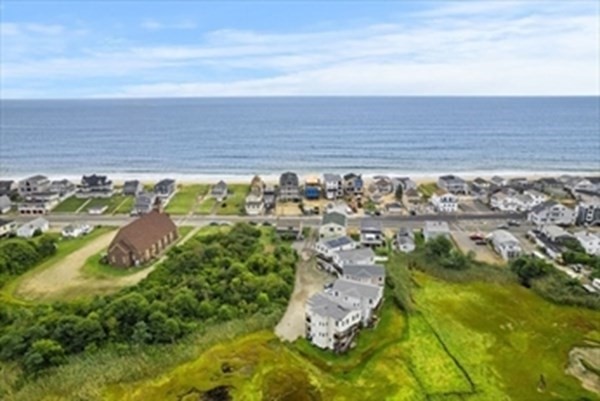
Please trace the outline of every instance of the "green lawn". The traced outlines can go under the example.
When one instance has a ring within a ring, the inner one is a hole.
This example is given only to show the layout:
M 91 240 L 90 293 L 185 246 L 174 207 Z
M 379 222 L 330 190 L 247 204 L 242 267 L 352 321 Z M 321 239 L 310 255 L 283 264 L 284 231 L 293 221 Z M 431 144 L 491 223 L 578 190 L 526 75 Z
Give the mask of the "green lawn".
M 112 212 L 112 213 L 117 214 L 129 214 L 131 211 L 133 207 L 135 202 L 135 198 L 132 196 L 126 196 L 124 200 L 119 204 L 116 205 Z
M 24 279 L 41 271 L 51 266 L 71 253 L 104 234 L 115 229 L 111 227 L 101 227 L 95 229 L 88 235 L 73 239 L 68 239 L 60 238 L 57 244 L 57 253 L 43 262 L 42 263 L 6 284 L 0 291 L 0 299 L 8 301 L 20 302 L 14 296 L 14 292 Z
M 198 196 L 207 194 L 208 189 L 208 185 L 202 184 L 194 184 L 196 185 L 181 186 L 167 205 L 165 211 L 172 214 L 185 214 L 189 213 L 197 202 Z
M 418 186 L 418 190 L 423 196 L 426 199 L 430 198 L 438 189 L 438 188 L 437 184 L 432 182 L 433 183 L 428 183 L 422 184 Z
M 87 204 L 85 208 L 86 210 L 93 207 L 108 206 L 104 214 L 123 213 L 130 211 L 133 205 L 134 200 L 133 197 L 118 194 L 112 196 L 109 198 L 94 198 Z
M 247 196 L 249 189 L 249 185 L 245 184 L 231 184 L 228 186 L 229 194 L 226 200 L 224 201 L 217 207 L 216 212 L 217 215 L 239 215 L 244 213 L 245 196 Z
M 88 199 L 84 199 L 76 198 L 75 196 L 71 196 L 63 201 L 55 207 L 52 211 L 55 212 L 59 212 L 72 213 L 77 211 Z
M 200 203 L 196 209 L 196 213 L 198 214 L 205 215 L 211 214 L 217 202 L 215 198 L 208 196 Z

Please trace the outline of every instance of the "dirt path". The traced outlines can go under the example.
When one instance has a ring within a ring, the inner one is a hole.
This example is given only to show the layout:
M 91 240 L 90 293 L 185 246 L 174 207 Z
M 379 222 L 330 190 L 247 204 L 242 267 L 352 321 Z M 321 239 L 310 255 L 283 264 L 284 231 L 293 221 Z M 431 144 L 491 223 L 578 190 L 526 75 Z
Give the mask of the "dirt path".
M 596 372 L 600 371 L 600 348 L 594 347 L 574 347 L 569 354 L 569 364 L 565 372 L 579 379 L 583 387 L 588 390 L 597 394 L 600 394 L 600 375 Z
M 100 237 L 64 258 L 55 264 L 24 281 L 16 291 L 18 296 L 29 300 L 52 299 L 68 299 L 112 292 L 124 287 L 135 285 L 149 275 L 159 263 L 166 259 L 165 254 L 151 266 L 127 276 L 100 278 L 84 275 L 81 270 L 88 258 L 107 248 L 116 232 L 110 232 Z M 179 246 L 189 240 L 200 228 L 191 231 L 175 245 Z
M 314 239 L 307 239 L 307 240 L 297 244 L 297 249 L 301 257 L 296 269 L 295 283 L 293 292 L 284 315 L 278 324 L 275 328 L 275 334 L 281 339 L 285 341 L 294 341 L 300 337 L 304 336 L 305 328 L 305 311 L 304 306 L 309 297 L 323 289 L 323 285 L 329 281 L 333 280 L 333 277 L 321 271 L 317 270 L 312 248 L 314 244 Z

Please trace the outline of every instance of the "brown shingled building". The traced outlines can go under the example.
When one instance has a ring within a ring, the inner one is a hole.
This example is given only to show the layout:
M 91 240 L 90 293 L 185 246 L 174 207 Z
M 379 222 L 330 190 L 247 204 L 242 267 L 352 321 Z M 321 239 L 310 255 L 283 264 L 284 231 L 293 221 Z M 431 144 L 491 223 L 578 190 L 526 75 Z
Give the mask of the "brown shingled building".
M 177 228 L 173 222 L 167 214 L 156 211 L 152 211 L 121 228 L 111 243 L 108 249 L 108 258 L 109 264 L 119 267 L 130 267 L 142 264 L 157 256 L 173 242 L 178 238 Z

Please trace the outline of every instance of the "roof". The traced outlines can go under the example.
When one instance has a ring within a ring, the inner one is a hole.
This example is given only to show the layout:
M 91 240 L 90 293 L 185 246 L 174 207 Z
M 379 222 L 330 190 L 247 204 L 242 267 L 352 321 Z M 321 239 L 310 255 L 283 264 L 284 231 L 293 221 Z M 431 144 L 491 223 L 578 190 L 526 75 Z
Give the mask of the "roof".
M 407 237 L 414 238 L 414 234 L 411 230 L 406 227 L 401 227 L 396 234 L 396 235 L 398 238 L 403 237 Z
M 492 241 L 501 244 L 508 243 L 512 243 L 519 244 L 518 240 L 514 235 L 507 231 L 505 230 L 499 229 L 497 230 L 496 230 L 491 233 L 492 239 Z
M 364 220 L 364 218 L 361 222 L 360 229 L 362 231 L 378 231 L 378 232 L 382 231 L 382 225 L 381 221 L 370 219 Z
M 5 225 L 13 223 L 13 221 L 12 220 L 0 219 L 0 227 L 5 226 Z
M 541 197 L 545 197 L 547 196 L 543 193 L 534 189 L 529 189 L 523 192 L 525 193 L 523 194 L 527 194 L 531 196 Z
M 543 233 L 548 236 L 552 238 L 565 237 L 572 237 L 572 235 L 568 232 L 562 228 L 556 225 L 550 224 L 552 225 L 547 225 L 542 228 Z
M 559 205 L 559 203 L 555 201 L 551 200 L 549 200 L 535 206 L 531 209 L 531 212 L 536 213 L 538 213 L 545 210 L 546 209 Z
M 174 179 L 170 179 L 166 178 L 168 179 L 163 179 L 156 183 L 155 187 L 166 186 L 170 186 L 175 184 L 175 180 Z
M 490 183 L 486 180 L 480 177 L 478 177 L 473 180 L 473 183 L 480 185 L 486 185 Z
M 337 280 L 334 282 L 331 291 L 337 291 L 348 296 L 364 298 L 369 298 L 373 299 L 378 297 L 381 292 L 381 287 L 375 285 L 348 280 L 342 278 Z
M 343 176 L 343 179 L 347 181 L 357 179 L 361 179 L 361 175 L 353 173 L 348 173 Z
M 417 189 L 413 188 L 410 188 L 405 191 L 404 190 L 404 195 L 408 197 L 420 197 L 420 195 L 421 195 Z
M 452 175 L 448 175 L 440 176 L 439 178 L 440 180 L 448 182 L 461 183 L 465 183 L 465 181 L 461 178 L 457 176 L 450 174 Z
M 345 261 L 351 261 L 349 262 L 357 261 L 374 258 L 375 254 L 371 248 L 359 248 L 355 249 L 338 251 L 337 254 L 340 260 Z
M 307 185 L 320 185 L 320 179 L 316 176 L 308 176 L 307 178 L 306 176 L 305 183 Z
M 212 187 L 211 192 L 222 192 L 227 190 L 227 184 L 222 180 L 219 181 L 219 182 Z
M 112 183 L 112 182 L 107 179 L 107 176 L 103 176 L 94 174 L 89 176 L 83 175 L 81 182 L 89 186 L 95 186 L 108 185 Z
M 323 215 L 322 221 L 322 225 L 329 224 L 333 223 L 334 224 L 340 225 L 345 227 L 347 222 L 347 218 L 345 214 L 336 211 L 332 211 Z
M 346 236 L 342 236 L 340 237 L 336 237 L 328 240 L 322 241 L 323 245 L 329 248 L 336 248 L 354 243 L 352 239 Z
M 11 206 L 12 203 L 9 197 L 5 195 L 1 195 L 3 196 L 0 196 L 0 207 L 4 208 L 5 207 Z
M 574 234 L 574 235 L 578 240 L 583 241 L 596 241 L 600 240 L 600 236 L 597 235 L 593 233 L 586 231 L 579 231 Z
M 341 303 L 337 302 L 324 293 L 320 292 L 312 296 L 307 302 L 307 306 L 309 306 L 313 312 L 325 317 L 329 317 L 337 321 L 344 319 L 348 314 L 356 310 L 343 305 Z
M 109 250 L 118 243 L 124 243 L 133 250 L 142 253 L 170 233 L 177 230 L 177 228 L 171 219 L 168 214 L 153 211 L 133 221 L 120 229 L 109 246 Z
M 361 264 L 348 264 L 343 267 L 343 274 L 352 276 L 357 277 L 367 278 L 380 277 L 385 277 L 385 269 L 383 266 L 375 264 L 371 265 Z
M 342 179 L 341 175 L 337 174 L 325 173 L 323 176 L 325 182 L 337 182 L 342 180 Z
M 31 176 L 25 179 L 24 181 L 45 181 L 49 179 L 46 176 L 42 175 L 33 175 L 35 176 Z
M 26 228 L 37 229 L 42 227 L 48 224 L 47 220 L 41 217 L 39 217 L 27 223 L 23 224 L 20 228 Z
M 426 221 L 425 224 L 424 231 L 433 232 L 448 232 L 448 234 L 450 230 L 447 222 L 443 221 Z
M 298 186 L 299 184 L 299 179 L 297 174 L 292 172 L 284 172 L 280 177 L 280 186 Z

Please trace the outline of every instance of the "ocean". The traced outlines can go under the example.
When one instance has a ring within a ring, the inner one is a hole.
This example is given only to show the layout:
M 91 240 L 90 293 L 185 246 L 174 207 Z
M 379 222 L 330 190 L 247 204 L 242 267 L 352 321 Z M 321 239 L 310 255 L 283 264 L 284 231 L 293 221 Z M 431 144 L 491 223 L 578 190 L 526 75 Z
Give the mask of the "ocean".
M 280 98 L 129 99 L 125 100 L 2 100 L 0 106 L 0 176 L 17 177 L 34 173 L 71 176 L 87 173 L 113 174 L 124 177 L 143 176 L 245 176 L 256 174 L 274 175 L 287 170 L 303 173 L 322 172 L 361 172 L 365 174 L 389 173 L 424 176 L 445 173 L 497 173 L 600 172 L 600 97 L 392 97 L 286 97 Z

